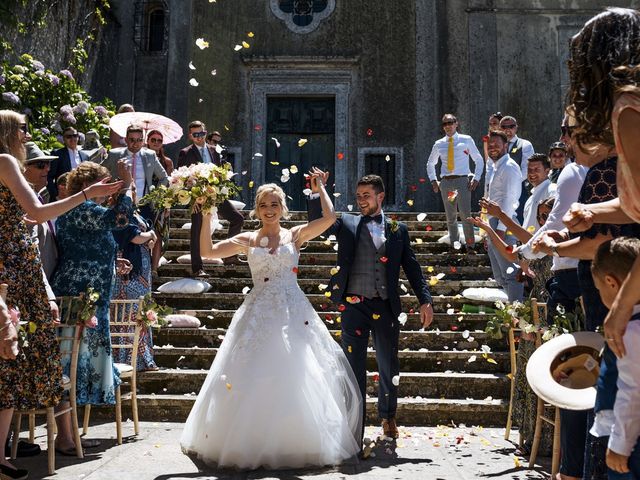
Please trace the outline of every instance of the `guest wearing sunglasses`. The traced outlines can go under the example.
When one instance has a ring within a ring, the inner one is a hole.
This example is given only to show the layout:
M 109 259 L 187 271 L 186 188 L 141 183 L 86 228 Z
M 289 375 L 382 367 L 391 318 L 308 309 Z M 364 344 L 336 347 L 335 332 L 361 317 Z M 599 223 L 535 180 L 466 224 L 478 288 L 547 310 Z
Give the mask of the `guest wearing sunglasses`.
M 457 213 L 460 211 L 467 253 L 474 253 L 474 234 L 473 225 L 466 219 L 470 217 L 471 207 L 471 193 L 476 189 L 484 169 L 484 161 L 473 139 L 468 135 L 457 133 L 458 125 L 457 118 L 452 114 L 445 114 L 442 119 L 442 127 L 446 135 L 435 142 L 427 162 L 427 173 L 433 187 L 433 191 L 441 193 L 445 210 L 451 247 L 459 240 Z M 436 174 L 436 165 L 441 160 L 440 179 L 439 183 Z M 469 158 L 473 159 L 475 166 L 475 172 L 471 173 L 469 167 Z
M 76 168 L 80 163 L 88 160 L 87 154 L 78 148 L 79 138 L 79 132 L 73 127 L 66 127 L 63 132 L 63 139 L 64 147 L 51 153 L 58 158 L 52 161 L 49 172 L 48 177 L 47 189 L 49 193 L 49 201 L 56 201 L 58 196 L 58 190 L 56 181 L 59 176 Z
M 157 130 L 153 130 L 147 133 L 147 148 L 154 151 L 168 175 L 172 173 L 174 166 L 173 161 L 166 155 L 164 150 L 163 143 L 164 138 L 161 132 Z
M 198 163 L 207 163 L 222 164 L 220 153 L 213 147 L 206 144 L 207 133 L 205 124 L 197 120 L 191 122 L 188 127 L 190 140 L 193 144 L 180 151 L 177 163 L 178 167 L 187 166 Z M 202 224 L 202 212 L 193 212 L 191 218 L 191 245 L 190 249 L 192 272 L 194 276 L 207 276 L 203 268 L 203 263 L 200 253 L 200 232 Z M 245 217 L 226 199 L 218 207 L 218 217 L 229 221 L 228 237 L 230 238 L 240 233 Z M 233 263 L 237 262 L 237 257 L 230 257 L 225 259 L 225 263 Z

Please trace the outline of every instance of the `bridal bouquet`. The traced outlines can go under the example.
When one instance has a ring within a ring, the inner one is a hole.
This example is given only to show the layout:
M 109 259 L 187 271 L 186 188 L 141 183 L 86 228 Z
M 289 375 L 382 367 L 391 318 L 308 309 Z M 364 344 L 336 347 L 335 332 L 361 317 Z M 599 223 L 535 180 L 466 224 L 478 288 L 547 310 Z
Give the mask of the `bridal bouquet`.
M 217 205 L 237 194 L 240 188 L 233 183 L 231 179 L 235 175 L 228 163 L 221 165 L 199 163 L 186 167 L 181 167 L 173 171 L 169 178 L 169 186 L 161 185 L 151 189 L 149 193 L 140 200 L 140 204 L 148 204 L 157 210 L 162 210 L 177 206 L 188 206 L 192 213 L 196 208 L 206 214 L 213 213 Z

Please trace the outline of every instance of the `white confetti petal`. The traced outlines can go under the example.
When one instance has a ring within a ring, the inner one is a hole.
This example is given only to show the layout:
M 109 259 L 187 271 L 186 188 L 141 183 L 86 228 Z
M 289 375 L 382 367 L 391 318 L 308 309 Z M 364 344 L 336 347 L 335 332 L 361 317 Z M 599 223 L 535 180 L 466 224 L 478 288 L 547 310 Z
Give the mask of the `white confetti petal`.
M 189 62 L 189 69 L 194 70 L 196 70 L 196 68 L 193 64 L 193 62 Z
M 461 244 L 459 241 L 455 241 L 457 242 L 454 242 L 453 246 L 455 250 L 460 250 L 462 245 Z
M 218 70 L 214 69 L 210 72 L 212 76 L 216 76 L 217 75 L 217 71 Z
M 417 215 L 417 220 L 421 222 L 426 218 L 427 214 L 425 213 L 421 213 Z
M 209 47 L 209 42 L 206 41 L 202 38 L 198 38 L 195 43 L 200 49 L 204 49 Z
M 307 188 L 303 190 L 303 194 L 308 196 L 309 195 L 312 193 L 312 190 L 308 188 Z
M 280 143 L 277 138 L 273 137 L 270 137 L 272 138 L 270 139 L 274 141 L 277 148 L 280 148 Z
M 189 81 L 190 85 L 195 87 L 199 85 L 198 81 L 195 78 L 191 78 Z
M 243 49 L 243 46 L 241 45 L 236 44 L 234 47 L 234 51 L 238 51 Z
M 391 159 L 390 155 L 386 155 L 385 157 L 385 161 L 389 162 Z
M 514 272 L 514 268 L 510 266 L 510 267 L 507 268 L 506 273 L 509 274 L 513 273 Z
M 285 183 L 289 181 L 290 177 L 287 175 L 282 175 L 280 178 L 281 182 Z
M 398 317 L 398 322 L 403 326 L 405 325 L 408 319 L 408 315 L 406 313 L 402 312 Z
M 336 193 L 333 193 L 333 196 L 337 198 L 338 197 L 342 194 L 338 192 L 334 192 Z
M 347 207 L 348 211 L 352 211 L 353 210 L 353 206 L 354 205 L 351 204 L 347 205 Z
M 242 291 L 242 293 L 246 295 L 247 294 L 248 294 L 251 289 L 249 288 L 251 287 L 245 286 Z
M 462 334 L 463 338 L 468 339 L 470 335 L 470 334 L 469 330 L 464 330 Z
M 477 360 L 477 356 L 475 355 L 473 355 L 469 357 L 468 362 L 469 363 L 475 362 Z
M 392 379 L 392 383 L 394 386 L 398 386 L 400 382 L 400 375 L 395 375 Z

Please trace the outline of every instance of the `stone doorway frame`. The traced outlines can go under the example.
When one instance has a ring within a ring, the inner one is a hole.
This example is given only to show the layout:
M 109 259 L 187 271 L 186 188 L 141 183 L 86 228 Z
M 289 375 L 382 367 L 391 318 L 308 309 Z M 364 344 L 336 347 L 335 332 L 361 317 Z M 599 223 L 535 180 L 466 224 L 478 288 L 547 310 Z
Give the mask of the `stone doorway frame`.
M 349 69 L 332 68 L 323 61 L 323 65 L 310 65 L 309 59 L 300 59 L 300 64 L 293 59 L 278 59 L 246 61 L 250 68 L 248 81 L 249 85 L 250 117 L 252 156 L 250 163 L 253 178 L 259 185 L 265 182 L 266 134 L 267 112 L 267 98 L 271 96 L 278 97 L 333 97 L 335 101 L 335 153 L 343 152 L 348 156 L 351 132 L 350 123 L 350 97 L 353 81 L 353 72 Z M 347 162 L 339 160 L 335 157 L 335 191 L 344 194 L 349 192 L 349 170 Z M 335 199 L 336 209 L 347 209 L 345 195 Z M 262 161 L 255 161 L 255 153 L 263 154 Z M 350 66 L 358 62 L 350 59 L 346 61 Z M 339 65 L 344 66 L 345 61 L 341 61 Z M 293 68 L 285 68 L 293 63 Z

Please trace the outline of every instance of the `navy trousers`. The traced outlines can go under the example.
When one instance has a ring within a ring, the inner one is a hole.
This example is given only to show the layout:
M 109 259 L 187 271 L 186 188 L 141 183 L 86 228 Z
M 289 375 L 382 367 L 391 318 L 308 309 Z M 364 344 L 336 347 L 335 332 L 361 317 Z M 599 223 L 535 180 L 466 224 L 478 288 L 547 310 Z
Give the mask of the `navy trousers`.
M 392 313 L 389 301 L 378 298 L 366 299 L 356 304 L 345 302 L 346 307 L 342 315 L 341 323 L 342 327 L 342 344 L 344 351 L 357 379 L 363 399 L 364 412 L 366 415 L 367 352 L 369 336 L 371 333 L 376 353 L 379 374 L 378 385 L 378 413 L 380 418 L 387 419 L 395 417 L 397 406 L 397 386 L 393 384 L 393 377 L 399 374 L 398 345 L 400 326 L 396 316 Z

